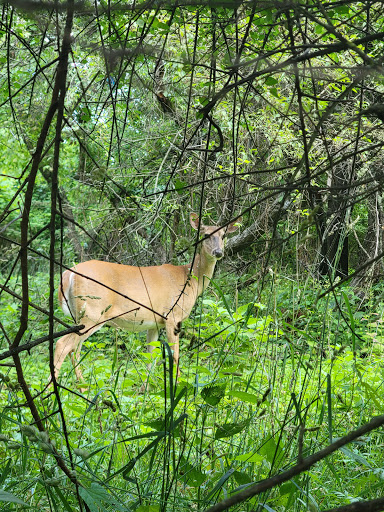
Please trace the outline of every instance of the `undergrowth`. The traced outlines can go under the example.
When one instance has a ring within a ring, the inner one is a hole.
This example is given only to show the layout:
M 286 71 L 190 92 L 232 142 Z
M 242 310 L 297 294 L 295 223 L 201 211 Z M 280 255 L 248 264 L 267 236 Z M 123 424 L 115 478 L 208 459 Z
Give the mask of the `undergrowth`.
M 22 510 L 27 506 L 40 510 L 78 511 L 78 493 L 92 512 L 101 510 L 150 512 L 177 510 L 204 510 L 212 504 L 254 483 L 279 473 L 380 413 L 383 408 L 383 314 L 381 304 L 363 309 L 358 298 L 346 287 L 315 302 L 313 285 L 301 288 L 293 281 L 290 287 L 275 286 L 276 291 L 235 307 L 224 294 L 204 298 L 183 327 L 181 355 L 181 378 L 176 385 L 170 348 L 161 340 L 150 357 L 145 351 L 143 339 L 109 329 L 103 330 L 84 343 L 82 363 L 86 383 L 84 395 L 78 390 L 70 363 L 64 364 L 61 377 L 60 403 L 47 385 L 49 371 L 47 348 L 42 345 L 23 355 L 23 368 L 48 434 L 37 432 L 18 385 L 14 368 L 4 367 L 1 375 L 0 448 L 0 510 Z M 236 510 L 318 510 L 380 496 L 384 477 L 383 434 L 374 432 L 332 455 L 305 473 L 280 486 L 238 506 Z M 58 451 L 82 484 L 77 490 L 57 467 L 52 446 Z M 152 363 L 148 374 L 147 363 Z

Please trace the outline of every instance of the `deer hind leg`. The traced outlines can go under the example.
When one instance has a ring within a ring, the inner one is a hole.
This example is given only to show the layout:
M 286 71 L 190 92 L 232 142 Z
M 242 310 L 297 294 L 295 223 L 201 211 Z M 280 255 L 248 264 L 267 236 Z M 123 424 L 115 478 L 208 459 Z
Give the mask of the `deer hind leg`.
M 80 355 L 83 341 L 86 339 L 84 338 L 79 341 L 79 342 L 75 350 L 70 353 L 71 362 L 75 372 L 77 380 L 80 381 L 84 381 L 80 365 Z
M 159 332 L 157 328 L 153 328 L 155 329 L 149 329 L 147 332 L 147 350 L 151 355 L 155 347 L 150 343 L 157 341 L 158 339 Z M 148 371 L 150 371 L 152 366 L 152 363 L 148 363 Z
M 178 379 L 180 377 L 179 358 L 179 335 L 181 328 L 181 322 L 176 322 L 178 323 L 168 321 L 166 324 L 166 332 L 168 343 L 173 351 L 173 359 L 177 370 L 176 375 Z
M 75 333 L 72 333 L 64 336 L 57 341 L 54 353 L 54 362 L 55 378 L 58 379 L 61 367 L 67 355 L 70 354 L 71 360 L 78 380 L 83 380 L 81 369 L 79 365 L 80 355 L 82 343 L 87 339 L 95 332 L 101 328 L 101 325 L 93 328 L 87 329 L 83 335 L 79 335 Z

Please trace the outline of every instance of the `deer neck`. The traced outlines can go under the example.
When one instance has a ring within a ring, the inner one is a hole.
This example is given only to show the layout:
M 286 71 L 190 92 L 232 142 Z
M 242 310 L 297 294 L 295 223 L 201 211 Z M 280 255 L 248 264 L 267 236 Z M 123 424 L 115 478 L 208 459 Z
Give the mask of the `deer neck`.
M 207 287 L 213 275 L 216 263 L 216 259 L 212 258 L 208 258 L 204 252 L 196 255 L 194 263 L 190 273 L 192 274 L 191 281 L 192 286 L 197 287 L 197 296 L 200 296 Z

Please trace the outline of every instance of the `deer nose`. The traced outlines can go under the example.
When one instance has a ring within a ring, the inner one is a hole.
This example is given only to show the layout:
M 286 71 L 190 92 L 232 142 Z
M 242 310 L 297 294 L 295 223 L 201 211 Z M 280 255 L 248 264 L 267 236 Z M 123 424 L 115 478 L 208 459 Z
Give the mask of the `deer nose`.
M 215 249 L 213 252 L 213 257 L 214 255 L 217 259 L 221 259 L 223 256 L 223 251 L 220 249 Z

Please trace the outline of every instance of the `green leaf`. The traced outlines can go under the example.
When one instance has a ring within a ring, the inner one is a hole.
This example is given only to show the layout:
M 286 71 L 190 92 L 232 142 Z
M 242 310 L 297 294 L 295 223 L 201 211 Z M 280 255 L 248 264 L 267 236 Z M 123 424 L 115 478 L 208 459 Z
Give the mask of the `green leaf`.
M 180 179 L 176 178 L 174 181 L 174 186 L 177 191 L 181 191 L 183 189 L 187 186 L 186 183 L 182 182 Z
M 112 375 L 117 367 L 118 361 L 118 346 L 117 341 L 114 346 L 113 356 L 112 363 Z
M 28 504 L 24 502 L 20 499 L 14 495 L 4 490 L 0 490 L 0 501 L 3 501 L 9 503 L 15 503 L 20 504 L 25 506 L 29 506 Z
M 273 21 L 273 14 L 272 9 L 266 9 L 263 13 L 265 16 L 267 24 L 268 23 L 272 23 Z
M 221 426 L 217 426 L 216 428 L 215 437 L 216 440 L 222 438 L 231 437 L 245 429 L 249 424 L 250 423 L 250 419 L 248 419 L 241 422 L 235 423 L 228 423 Z
M 169 32 L 170 30 L 170 26 L 168 24 L 161 22 L 159 22 L 158 27 L 163 32 Z
M 279 98 L 279 95 L 277 89 L 274 87 L 272 87 L 269 89 L 271 94 L 277 98 Z
M 85 488 L 83 487 L 79 488 L 79 493 L 81 497 L 88 506 L 91 512 L 104 512 L 106 508 L 106 504 L 110 506 L 113 506 L 113 510 L 124 512 L 128 512 L 129 509 L 122 504 L 117 502 L 108 492 L 105 488 L 96 483 L 92 483 L 90 487 Z
M 165 429 L 165 422 L 164 418 L 160 418 L 153 419 L 143 423 L 145 424 L 145 425 L 157 431 L 161 431 Z
M 213 385 L 204 387 L 202 391 L 201 390 L 201 395 L 204 401 L 210 405 L 215 406 L 221 401 L 225 394 L 225 390 L 226 386 L 225 384 L 223 385 Z
M 282 443 L 277 444 L 274 438 L 270 438 L 260 447 L 259 451 L 260 455 L 265 456 L 268 462 L 272 463 L 274 460 L 278 460 L 282 457 L 283 447 Z
M 229 391 L 227 396 L 233 396 L 231 397 L 237 398 L 242 401 L 245 402 L 256 404 L 258 404 L 259 400 L 258 397 L 252 394 L 246 392 L 238 391 Z
M 242 462 L 257 463 L 261 464 L 264 459 L 264 457 L 258 453 L 252 451 L 247 453 L 246 453 L 236 456 L 234 460 L 236 460 Z
M 214 287 L 217 291 L 225 307 L 225 308 L 232 319 L 233 319 L 233 317 L 231 309 L 227 300 L 220 286 L 212 279 L 210 281 L 210 285 Z
M 90 111 L 87 109 L 86 109 L 81 112 L 80 118 L 83 123 L 90 121 L 91 117 Z
M 278 83 L 278 80 L 274 78 L 271 76 L 270 76 L 265 80 L 265 84 L 269 86 L 270 86 L 274 85 Z
M 191 464 L 182 456 L 181 461 L 179 468 L 179 472 L 186 484 L 192 487 L 198 488 L 204 483 L 206 479 L 206 475 L 202 472 L 196 467 Z
M 338 14 L 342 15 L 344 16 L 349 14 L 350 9 L 348 5 L 340 5 L 342 6 L 335 7 L 334 11 Z
M 8 476 L 11 470 L 12 466 L 12 460 L 13 459 L 9 458 L 6 463 L 4 461 L 3 464 L 2 471 L 0 475 L 0 485 L 2 485 L 4 483 Z
M 150 443 L 138 453 L 136 457 L 134 457 L 126 464 L 119 469 L 114 473 L 108 477 L 105 481 L 109 481 L 115 478 L 120 472 L 125 480 L 131 481 L 131 477 L 129 475 L 138 460 L 145 455 L 145 454 L 153 449 L 155 450 L 157 449 L 157 445 L 162 438 L 166 436 L 169 432 L 173 431 L 177 431 L 179 425 L 189 416 L 184 412 L 178 419 L 173 422 L 173 429 L 168 432 L 163 431 L 161 432 L 153 432 L 149 433 L 150 437 L 156 435 L 156 439 Z M 174 405 L 176 406 L 180 397 L 183 395 L 185 388 L 176 397 Z M 124 440 L 128 442 L 128 439 Z
M 298 489 L 297 488 L 291 481 L 283 483 L 279 488 L 279 491 L 281 495 L 297 493 Z
M 252 480 L 250 476 L 247 473 L 239 471 L 234 471 L 233 475 L 238 485 L 245 485 L 252 482 Z
M 59 487 L 56 487 L 55 489 L 55 493 L 59 498 L 64 508 L 67 512 L 74 512 L 74 509 L 71 507 L 66 498 Z

